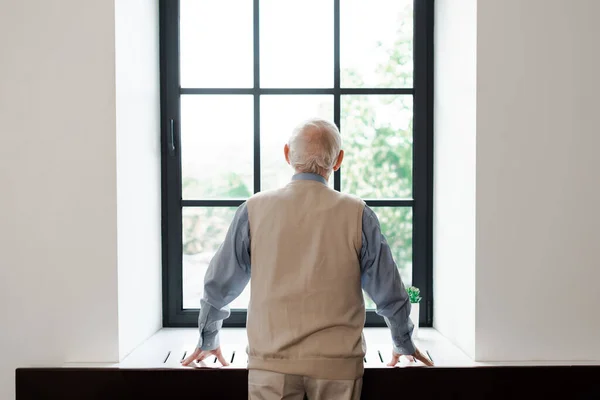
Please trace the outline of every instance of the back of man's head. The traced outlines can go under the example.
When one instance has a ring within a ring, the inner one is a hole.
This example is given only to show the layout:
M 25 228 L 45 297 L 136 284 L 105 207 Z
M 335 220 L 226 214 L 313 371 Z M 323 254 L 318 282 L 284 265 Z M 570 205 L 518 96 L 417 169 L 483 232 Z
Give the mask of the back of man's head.
M 288 142 L 289 150 L 289 160 L 292 167 L 299 173 L 314 173 L 327 177 L 331 174 L 340 154 L 341 146 L 341 137 L 338 128 L 332 123 L 326 120 L 317 118 L 307 120 L 295 128 Z

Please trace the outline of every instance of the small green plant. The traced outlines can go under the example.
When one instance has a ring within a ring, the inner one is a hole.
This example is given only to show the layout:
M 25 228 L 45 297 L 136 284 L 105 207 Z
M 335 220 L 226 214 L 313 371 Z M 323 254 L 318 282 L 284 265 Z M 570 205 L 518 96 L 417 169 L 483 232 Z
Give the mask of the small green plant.
M 420 296 L 420 289 L 416 287 L 412 286 L 407 287 L 407 292 L 409 296 L 410 302 L 414 304 L 414 303 L 418 303 L 420 302 L 422 298 Z

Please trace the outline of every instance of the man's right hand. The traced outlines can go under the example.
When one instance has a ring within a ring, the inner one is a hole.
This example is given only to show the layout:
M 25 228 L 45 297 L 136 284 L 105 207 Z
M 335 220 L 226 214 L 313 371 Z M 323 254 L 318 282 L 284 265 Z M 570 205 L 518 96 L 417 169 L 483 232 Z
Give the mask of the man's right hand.
M 406 355 L 409 360 L 415 362 L 420 361 L 427 366 L 434 366 L 434 363 L 424 354 L 417 348 L 414 354 Z M 392 354 L 392 360 L 387 365 L 392 367 L 396 365 L 399 361 L 399 360 L 402 355 L 397 353 L 393 351 Z
M 229 364 L 225 359 L 219 346 L 217 349 L 204 351 L 197 349 L 188 357 L 181 361 L 182 366 L 188 366 L 195 362 L 199 362 L 210 356 L 216 356 L 217 360 L 224 366 L 228 366 Z

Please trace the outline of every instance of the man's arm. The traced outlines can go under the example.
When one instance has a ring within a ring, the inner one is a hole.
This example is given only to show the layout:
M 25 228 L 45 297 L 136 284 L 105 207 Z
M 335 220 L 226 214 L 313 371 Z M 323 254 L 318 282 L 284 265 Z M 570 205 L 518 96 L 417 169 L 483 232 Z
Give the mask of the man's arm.
M 394 352 L 392 364 L 396 364 L 400 355 L 413 355 L 427 365 L 429 360 L 421 358 L 421 354 L 416 347 L 411 338 L 413 324 L 409 318 L 411 306 L 408 294 L 402 281 L 388 244 L 381 230 L 376 214 L 366 205 L 363 214 L 361 261 L 361 281 L 363 289 L 375 303 L 377 308 L 377 314 L 383 316 L 386 323 L 391 330 Z
M 199 361 L 213 351 L 218 351 L 220 346 L 219 333 L 224 319 L 228 318 L 230 314 L 228 305 L 242 293 L 250 278 L 250 235 L 247 208 L 245 203 L 239 207 L 229 228 L 224 241 L 209 264 L 204 281 L 204 295 L 202 299 L 198 322 L 200 336 L 196 352 L 182 362 L 186 366 L 196 359 Z

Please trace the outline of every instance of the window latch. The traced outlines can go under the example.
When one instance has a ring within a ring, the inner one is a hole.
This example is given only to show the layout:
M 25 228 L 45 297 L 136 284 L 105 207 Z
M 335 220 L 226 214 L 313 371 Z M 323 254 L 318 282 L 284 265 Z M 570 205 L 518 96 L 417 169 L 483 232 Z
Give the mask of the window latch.
M 168 147 L 168 151 L 170 156 L 174 156 L 175 154 L 175 134 L 174 130 L 175 126 L 174 119 L 170 119 L 169 122 L 169 128 Z

